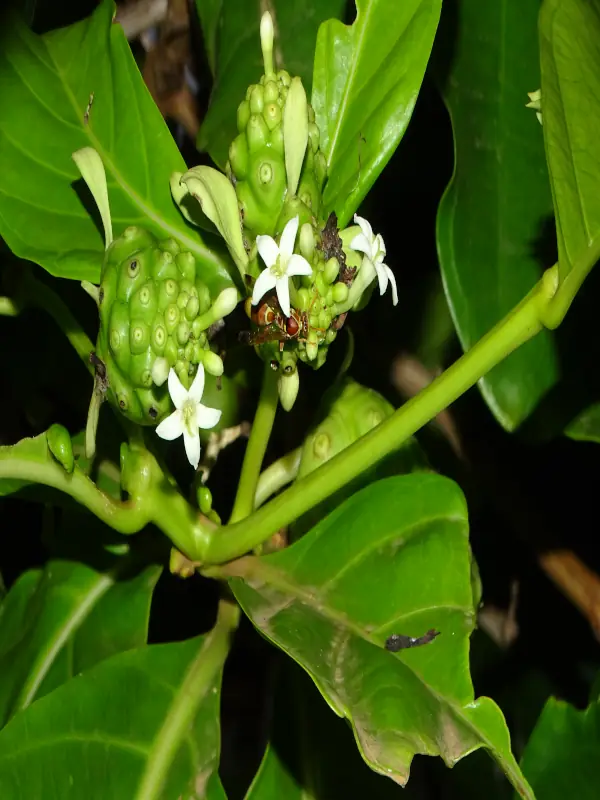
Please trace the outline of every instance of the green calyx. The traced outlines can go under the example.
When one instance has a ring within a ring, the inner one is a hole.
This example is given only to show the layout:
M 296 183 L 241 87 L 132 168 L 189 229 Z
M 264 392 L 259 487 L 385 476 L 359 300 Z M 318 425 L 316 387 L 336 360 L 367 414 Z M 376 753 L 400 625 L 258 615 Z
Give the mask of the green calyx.
M 208 328 L 233 310 L 237 301 L 236 289 L 226 289 L 213 302 L 207 287 L 199 277 L 194 256 L 182 250 L 177 242 L 171 239 L 159 241 L 152 233 L 137 227 L 130 227 L 107 249 L 98 293 L 100 325 L 95 354 L 97 374 L 102 373 L 102 394 L 130 420 L 142 425 L 156 425 L 173 409 L 166 382 L 171 367 L 188 389 L 201 362 L 209 374 L 220 375 L 224 371 L 221 359 L 209 349 Z

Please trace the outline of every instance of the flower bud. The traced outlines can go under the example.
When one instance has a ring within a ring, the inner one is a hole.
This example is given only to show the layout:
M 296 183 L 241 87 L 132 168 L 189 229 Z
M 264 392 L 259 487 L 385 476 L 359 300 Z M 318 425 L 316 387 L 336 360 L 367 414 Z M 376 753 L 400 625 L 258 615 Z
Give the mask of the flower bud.
M 75 464 L 71 438 L 67 430 L 64 426 L 57 424 L 53 424 L 48 430 L 46 436 L 49 449 L 52 455 L 65 470 L 69 474 L 73 472 Z
M 203 355 L 203 360 L 204 366 L 207 372 L 215 377 L 220 377 L 224 371 L 224 366 L 221 358 L 217 354 L 210 350 L 206 350 Z
M 304 256 L 311 264 L 315 248 L 315 236 L 313 226 L 308 222 L 301 225 L 299 237 L 299 249 L 302 256 Z
M 282 373 L 278 381 L 278 389 L 280 401 L 282 406 L 285 411 L 290 411 L 294 405 L 299 389 L 299 372 L 296 368 L 292 373 L 288 375 Z
M 158 357 L 154 362 L 151 373 L 153 382 L 158 386 L 162 386 L 166 381 L 168 377 L 170 366 L 168 360 L 164 357 Z

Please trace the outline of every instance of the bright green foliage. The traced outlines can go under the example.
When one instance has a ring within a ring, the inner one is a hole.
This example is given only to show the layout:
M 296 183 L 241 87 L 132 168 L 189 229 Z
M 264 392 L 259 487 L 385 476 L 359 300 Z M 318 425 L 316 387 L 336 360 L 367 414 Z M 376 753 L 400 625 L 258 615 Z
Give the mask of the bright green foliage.
M 579 710 L 561 700 L 550 698 L 545 705 L 525 750 L 522 760 L 522 769 L 533 788 L 538 800 L 563 800 L 569 796 L 579 800 L 597 800 L 600 783 L 600 762 L 598 755 L 600 748 L 600 704 L 594 700 L 586 710 Z
M 362 755 L 372 768 L 401 784 L 406 783 L 414 754 L 441 755 L 449 766 L 479 747 L 486 747 L 524 797 L 533 797 L 510 751 L 509 735 L 502 713 L 488 697 L 475 700 L 468 669 L 468 641 L 475 622 L 475 604 L 465 502 L 456 484 L 438 475 L 415 474 L 380 481 L 354 495 L 290 548 L 270 556 L 245 558 L 230 566 L 232 588 L 245 611 L 264 635 L 305 668 L 335 713 L 350 720 Z M 391 633 L 420 637 L 432 628 L 441 633 L 431 644 L 393 654 L 383 648 Z
M 170 411 L 171 402 L 165 381 L 167 375 L 164 371 L 158 386 L 155 366 L 159 358 L 166 360 L 169 368 L 174 368 L 180 380 L 189 387 L 199 363 L 203 363 L 209 349 L 206 331 L 213 320 L 209 314 L 211 299 L 208 289 L 198 275 L 196 261 L 192 253 L 182 251 L 176 241 L 171 239 L 160 242 L 150 233 L 140 228 L 131 227 L 107 249 L 99 295 L 100 325 L 96 354 L 106 367 L 107 389 L 109 400 L 130 419 L 140 424 L 155 425 Z
M 544 268 L 552 265 L 542 261 L 539 244 L 553 209 L 544 154 L 543 133 L 534 112 L 526 108 L 527 92 L 537 88 L 540 82 L 537 37 L 538 0 L 490 0 L 458 0 L 457 30 L 449 19 L 452 54 L 450 73 L 440 76 L 442 92 L 451 117 L 455 147 L 454 175 L 440 203 L 437 221 L 437 246 L 446 293 L 460 342 L 467 351 L 519 302 L 540 278 Z M 506 429 L 513 430 L 528 417 L 559 376 L 558 358 L 551 333 L 542 332 L 483 377 L 478 386 L 492 413 Z
M 219 754 L 219 710 L 221 669 L 225 653 L 215 653 L 214 664 L 210 647 L 215 641 L 210 635 L 172 644 L 139 647 L 111 658 L 68 682 L 15 717 L 0 734 L 0 794 L 3 798 L 36 797 L 52 800 L 68 797 L 104 800 L 109 797 L 136 800 L 201 797 L 207 800 L 223 800 L 225 796 L 216 773 Z
M 314 66 L 312 101 L 321 135 L 321 146 L 327 160 L 328 182 L 323 195 L 326 212 L 335 210 L 342 225 L 346 225 L 400 142 L 410 120 L 430 54 L 441 11 L 441 0 L 356 0 L 357 16 L 352 26 L 343 25 L 339 20 L 329 20 L 319 29 Z
M 0 724 L 82 671 L 119 652 L 144 645 L 146 641 L 148 620 L 153 589 L 161 569 L 154 566 L 140 569 L 131 556 L 110 557 L 107 553 L 107 569 L 103 572 L 76 561 L 50 560 L 43 569 L 36 569 L 25 572 L 12 587 L 3 603 L 0 636 Z
M 37 37 L 16 17 L 3 17 L 0 27 L 0 119 L 0 172 L 3 181 L 0 196 L 0 234 L 17 255 L 35 262 L 57 276 L 98 282 L 105 244 L 93 217 L 88 211 L 88 194 L 71 155 L 86 145 L 97 150 L 107 170 L 108 192 L 116 236 L 129 225 L 144 225 L 160 238 L 173 237 L 203 265 L 205 281 L 215 293 L 230 285 L 229 260 L 215 236 L 207 246 L 199 234 L 185 223 L 172 203 L 168 183 L 172 171 L 185 169 L 185 163 L 141 77 L 120 24 L 113 23 L 114 5 L 112 0 L 103 0 L 92 15 L 78 23 Z

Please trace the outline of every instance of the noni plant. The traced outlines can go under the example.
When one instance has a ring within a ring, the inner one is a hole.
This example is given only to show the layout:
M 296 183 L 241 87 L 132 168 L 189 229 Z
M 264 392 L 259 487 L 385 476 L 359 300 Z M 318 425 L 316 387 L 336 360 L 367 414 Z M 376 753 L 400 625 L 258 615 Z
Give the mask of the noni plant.
M 166 3 L 101 1 L 75 19 L 68 4 L 24 4 L 3 16 L 0 55 L 0 356 L 3 371 L 0 482 L 3 546 L 0 567 L 0 798 L 279 800 L 409 796 L 425 798 L 600 797 L 598 704 L 600 563 L 594 541 L 597 445 L 600 433 L 595 263 L 600 256 L 600 1 L 592 0 L 356 0 Z

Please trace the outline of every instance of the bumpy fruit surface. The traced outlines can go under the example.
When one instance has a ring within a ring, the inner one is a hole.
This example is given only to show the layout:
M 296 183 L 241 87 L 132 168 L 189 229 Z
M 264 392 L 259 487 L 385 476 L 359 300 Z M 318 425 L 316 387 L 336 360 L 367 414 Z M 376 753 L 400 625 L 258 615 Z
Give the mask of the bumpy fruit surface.
M 246 237 L 250 242 L 259 234 L 275 235 L 281 232 L 288 219 L 299 214 L 301 224 L 319 217 L 321 192 L 326 172 L 326 161 L 319 147 L 319 133 L 312 107 L 308 104 L 309 139 L 299 185 L 294 197 L 288 196 L 283 131 L 283 115 L 291 78 L 284 69 L 275 74 L 263 75 L 258 84 L 250 85 L 237 113 L 238 135 L 230 146 L 227 171 L 235 187 Z
M 130 227 L 107 249 L 99 292 L 100 327 L 95 355 L 106 365 L 107 397 L 127 417 L 138 424 L 155 425 L 171 411 L 171 403 L 165 379 L 169 368 L 174 368 L 183 384 L 189 388 L 199 363 L 203 362 L 208 345 L 203 319 L 212 302 L 206 285 L 197 277 L 196 262 L 193 254 L 181 250 L 179 244 L 171 239 L 159 241 L 152 233 L 137 227 Z

